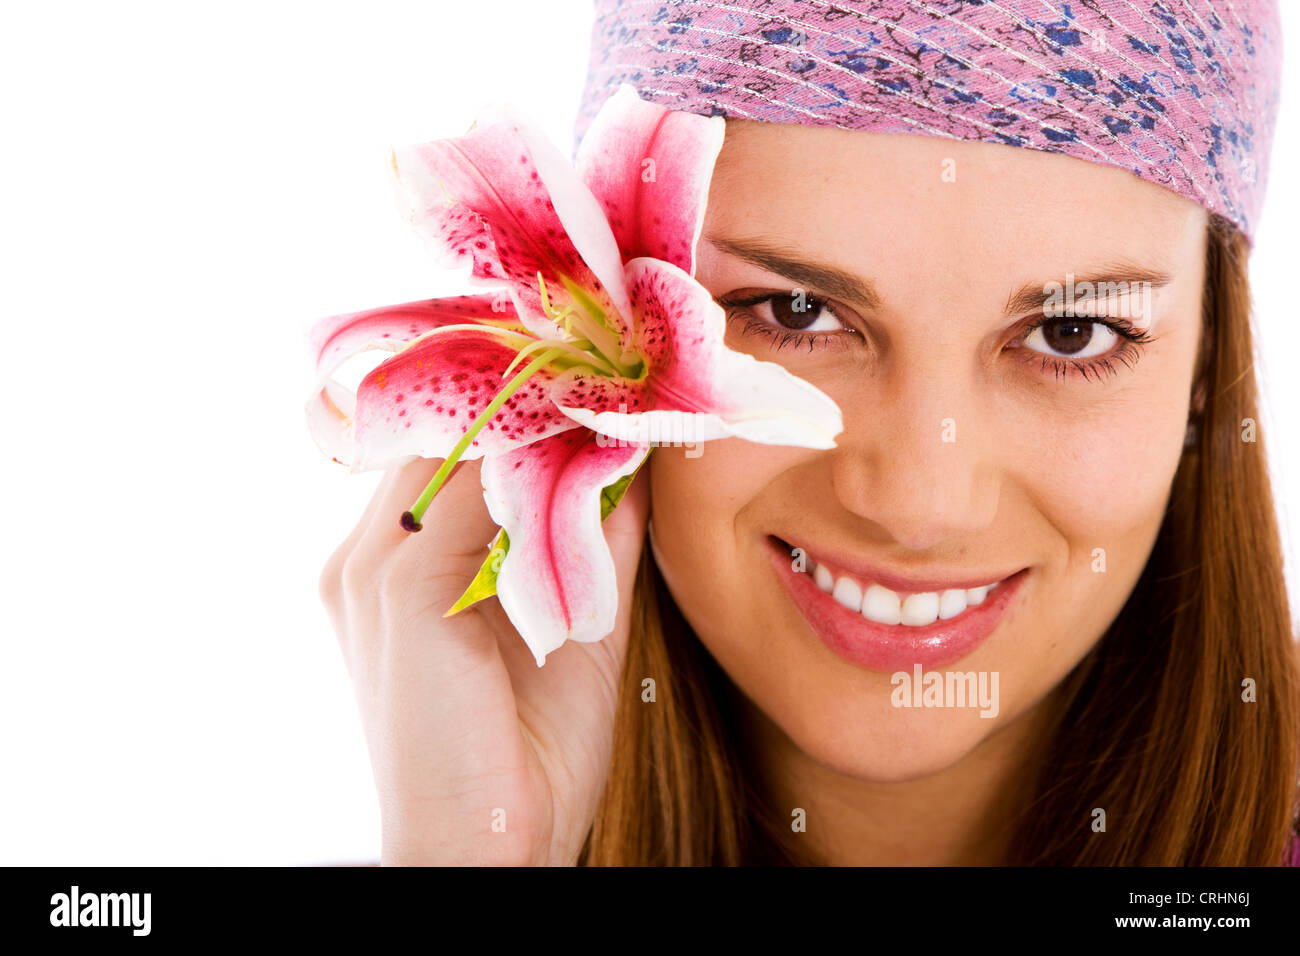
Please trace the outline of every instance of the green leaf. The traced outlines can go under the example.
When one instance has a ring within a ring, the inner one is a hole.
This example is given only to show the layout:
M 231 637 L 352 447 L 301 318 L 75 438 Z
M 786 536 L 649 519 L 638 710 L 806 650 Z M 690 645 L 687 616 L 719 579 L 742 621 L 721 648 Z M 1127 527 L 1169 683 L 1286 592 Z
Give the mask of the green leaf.
M 505 530 L 501 529 L 491 548 L 489 555 L 467 589 L 455 603 L 443 616 L 449 617 L 483 600 L 496 594 L 496 581 L 503 561 L 509 549 L 509 540 Z
M 623 477 L 603 489 L 601 493 L 601 520 L 604 521 L 620 502 L 632 480 L 635 473 Z
M 653 447 L 634 471 L 602 489 L 601 498 L 601 521 L 605 520 L 621 501 L 631 483 L 649 458 L 653 451 Z

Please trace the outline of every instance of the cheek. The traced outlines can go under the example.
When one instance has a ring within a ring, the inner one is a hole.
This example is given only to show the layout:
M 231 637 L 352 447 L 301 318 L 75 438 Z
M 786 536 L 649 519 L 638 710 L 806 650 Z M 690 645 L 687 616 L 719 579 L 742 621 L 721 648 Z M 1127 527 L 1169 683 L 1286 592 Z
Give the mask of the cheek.
M 1192 375 L 1198 337 L 1198 310 L 1189 306 L 1173 308 L 1156 323 L 1157 341 L 1147 346 L 1136 364 L 1100 381 L 1047 382 L 1028 391 L 1009 389 L 1005 394 L 1003 425 L 1007 435 L 1024 439 L 1012 444 L 1022 485 L 1038 498 L 1039 511 L 1074 544 L 1087 540 L 1122 539 L 1128 534 L 1145 535 L 1152 521 L 1158 524 L 1182 453 L 1188 418 Z
M 1068 454 L 1049 456 L 1037 468 L 1035 485 L 1041 489 L 1045 513 L 1058 525 L 1075 530 L 1121 531 L 1161 511 L 1182 450 L 1184 423 L 1180 417 L 1166 421 L 1144 421 L 1139 428 L 1132 423 L 1107 423 L 1075 436 Z
M 1008 703 L 1031 699 L 1061 677 L 1102 635 L 1124 605 L 1142 573 L 1163 520 L 1172 481 L 1182 455 L 1188 404 L 1179 387 L 1131 389 L 1098 405 L 1025 415 L 1021 427 L 1027 444 L 1013 454 L 1017 462 L 1007 476 L 1025 500 L 1023 515 L 1027 528 L 1038 527 L 1044 574 L 1031 611 L 1032 629 L 1016 628 L 1004 690 Z
M 652 532 L 658 563 L 666 581 L 688 615 L 694 596 L 714 602 L 733 600 L 738 586 L 719 587 L 718 568 L 738 568 L 742 561 L 755 561 L 752 542 L 743 543 L 738 531 L 743 525 L 742 514 L 752 503 L 761 500 L 765 489 L 785 470 L 796 466 L 811 453 L 805 450 L 756 444 L 734 438 L 699 444 L 697 457 L 688 457 L 685 449 L 666 447 L 656 449 L 651 457 Z
M 1019 466 L 1020 484 L 1034 499 L 1040 514 L 1064 536 L 1074 550 L 1147 535 L 1153 522 L 1158 526 L 1182 452 L 1187 420 L 1187 401 L 1177 390 L 1134 390 L 1096 406 L 1062 407 L 1049 413 L 1026 413 L 1019 428 L 1026 441 Z

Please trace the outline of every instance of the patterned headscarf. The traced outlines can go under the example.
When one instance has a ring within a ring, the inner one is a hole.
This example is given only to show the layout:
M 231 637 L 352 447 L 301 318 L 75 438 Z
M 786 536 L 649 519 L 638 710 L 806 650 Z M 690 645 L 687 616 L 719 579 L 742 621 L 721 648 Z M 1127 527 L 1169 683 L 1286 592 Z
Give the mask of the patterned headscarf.
M 1225 217 L 1251 238 L 1263 199 L 1279 93 L 1281 36 L 1274 0 L 839 0 L 597 0 L 589 75 L 576 129 L 579 139 L 602 102 L 624 81 L 636 87 L 642 98 L 677 110 L 758 120 L 891 133 L 910 133 L 1034 148 L 1128 169 Z

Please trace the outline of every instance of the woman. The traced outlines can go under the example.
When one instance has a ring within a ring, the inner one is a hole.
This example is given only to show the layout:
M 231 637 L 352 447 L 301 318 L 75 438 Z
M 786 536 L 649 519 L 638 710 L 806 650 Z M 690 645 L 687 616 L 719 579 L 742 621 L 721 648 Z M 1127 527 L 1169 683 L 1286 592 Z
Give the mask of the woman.
M 539 668 L 495 601 L 445 619 L 493 536 L 475 462 L 463 463 L 428 509 L 424 535 L 408 535 L 394 522 L 439 466 L 423 459 L 388 473 L 360 523 L 327 564 L 321 586 L 354 677 L 382 800 L 384 863 L 1278 864 L 1290 853 L 1300 738 L 1300 684 L 1255 397 L 1245 256 L 1262 195 L 1277 72 L 1275 12 L 1259 4 L 1243 23 L 1227 3 L 1191 4 L 1177 18 L 1155 3 L 1069 11 L 1041 3 L 630 3 L 599 4 L 584 120 L 620 81 L 666 107 L 729 117 L 696 250 L 696 278 L 727 311 L 730 348 L 779 364 L 835 399 L 845 427 L 829 451 L 719 440 L 702 449 L 659 447 L 604 526 L 620 581 L 617 626 L 603 642 L 564 645 Z

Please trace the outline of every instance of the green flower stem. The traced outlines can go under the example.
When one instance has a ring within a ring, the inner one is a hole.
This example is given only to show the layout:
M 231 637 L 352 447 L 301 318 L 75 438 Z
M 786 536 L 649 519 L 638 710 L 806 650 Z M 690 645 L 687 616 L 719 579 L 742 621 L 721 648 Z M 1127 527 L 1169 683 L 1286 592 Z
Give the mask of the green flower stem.
M 526 383 L 529 378 L 564 352 L 563 348 L 551 348 L 537 357 L 512 378 L 484 409 L 459 440 L 409 511 L 401 516 L 401 526 L 408 531 L 418 531 L 421 527 L 420 522 L 429 505 L 465 451 L 476 436 L 514 393 Z

